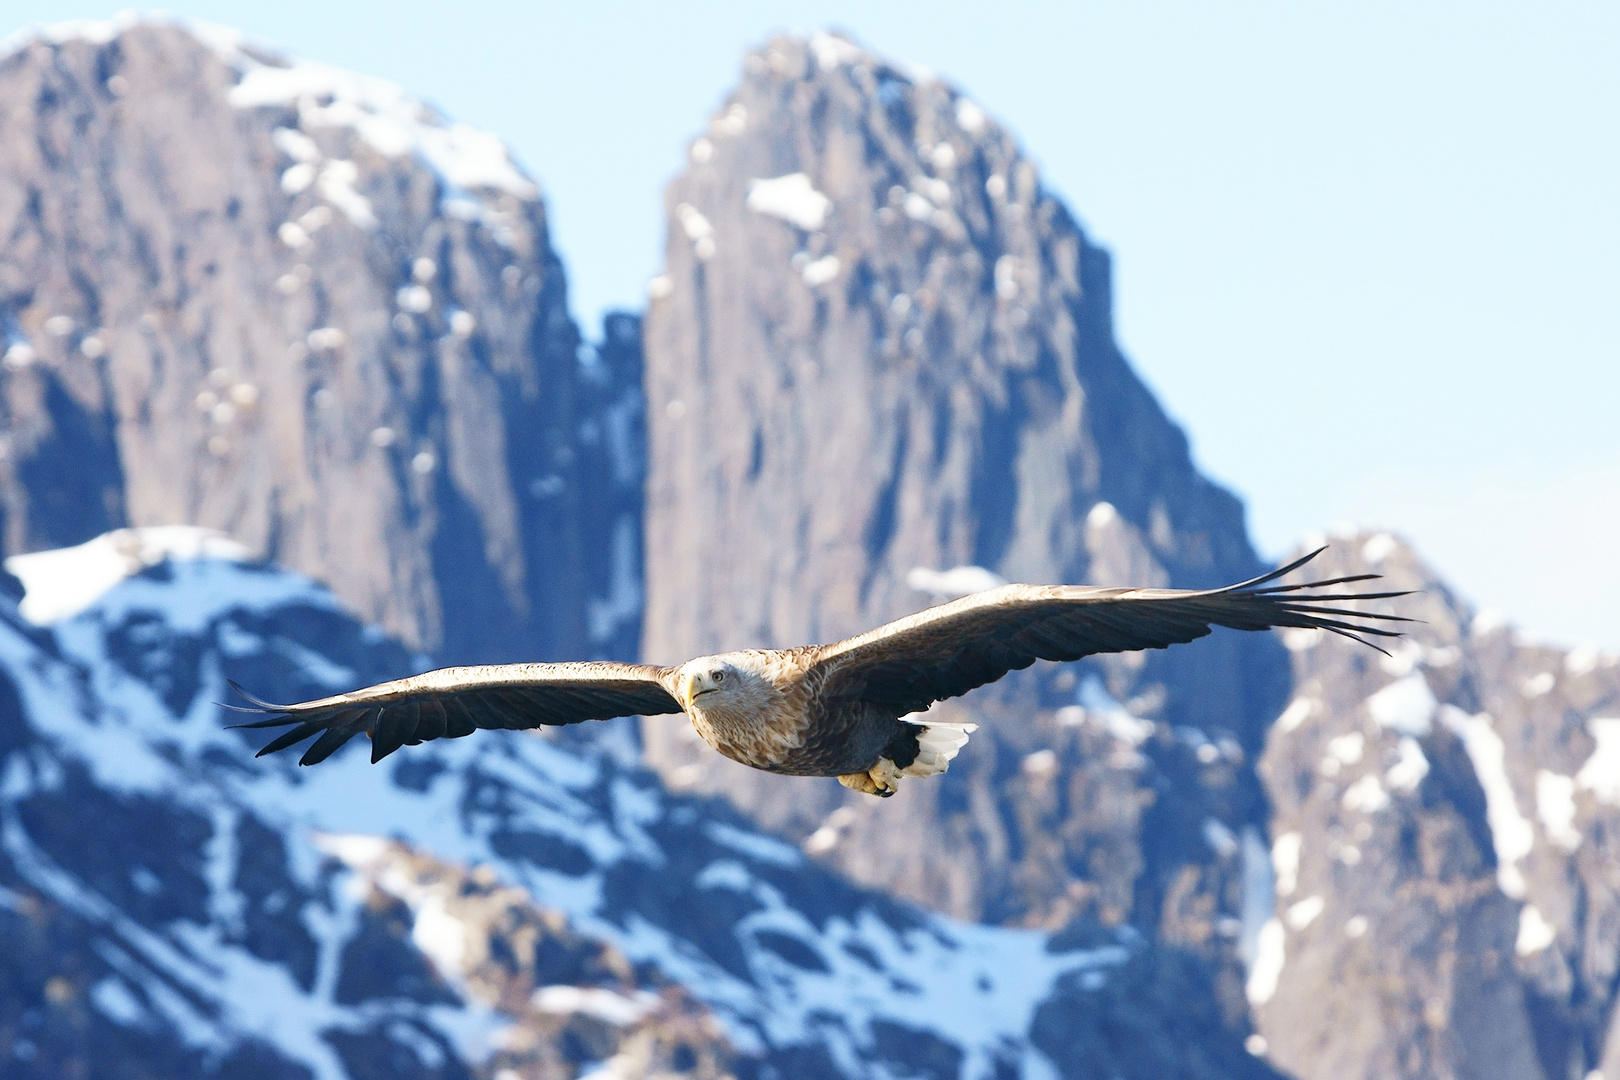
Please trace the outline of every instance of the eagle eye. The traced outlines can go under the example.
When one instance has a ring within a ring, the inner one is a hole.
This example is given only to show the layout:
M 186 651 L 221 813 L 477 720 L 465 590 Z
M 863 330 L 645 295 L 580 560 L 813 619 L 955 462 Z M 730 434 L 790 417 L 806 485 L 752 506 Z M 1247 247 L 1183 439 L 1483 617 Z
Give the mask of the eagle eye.
M 711 675 L 713 682 L 718 685 L 724 682 L 727 674 L 722 670 L 715 670 Z

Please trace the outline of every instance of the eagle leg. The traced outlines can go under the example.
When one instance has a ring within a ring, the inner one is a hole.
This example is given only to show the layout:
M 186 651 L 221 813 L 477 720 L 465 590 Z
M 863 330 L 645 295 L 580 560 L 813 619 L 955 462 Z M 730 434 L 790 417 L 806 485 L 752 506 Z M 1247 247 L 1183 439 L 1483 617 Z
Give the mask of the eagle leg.
M 902 775 L 900 769 L 889 758 L 879 758 L 878 763 L 865 772 L 837 776 L 838 781 L 844 786 L 853 790 L 885 798 L 889 797 L 896 793 Z

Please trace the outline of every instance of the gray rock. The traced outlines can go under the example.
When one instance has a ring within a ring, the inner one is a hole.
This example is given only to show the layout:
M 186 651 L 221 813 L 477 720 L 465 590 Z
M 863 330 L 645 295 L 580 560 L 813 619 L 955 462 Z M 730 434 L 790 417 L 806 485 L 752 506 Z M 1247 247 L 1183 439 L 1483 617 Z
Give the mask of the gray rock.
M 743 79 L 690 149 L 691 165 L 670 186 L 667 270 L 655 283 L 645 329 L 649 423 L 645 656 L 659 662 L 731 647 L 834 640 L 926 606 L 930 597 L 907 584 L 913 570 L 977 565 L 1013 581 L 1210 586 L 1258 573 L 1238 500 L 1197 473 L 1186 440 L 1130 369 L 1112 337 L 1108 259 L 1048 192 L 1011 136 L 947 83 L 913 77 L 841 38 L 777 39 L 746 58 Z M 914 784 L 880 807 L 825 781 L 767 778 L 713 757 L 678 723 L 646 722 L 647 757 L 673 787 L 723 793 L 756 820 L 859 880 L 967 918 L 1051 926 L 1082 915 L 1137 925 L 1236 971 L 1236 940 L 1216 933 L 1237 915 L 1241 860 L 1219 860 L 1205 839 L 1209 818 L 1230 838 L 1264 819 L 1248 756 L 1286 699 L 1286 658 L 1270 638 L 1220 634 L 1189 648 L 1029 673 L 937 710 L 984 724 L 944 778 Z M 1122 743 L 1072 705 L 1084 700 L 1125 702 L 1148 735 Z
M 108 33 L 25 39 L 0 60 L 0 332 L 7 361 L 0 379 L 0 538 L 7 554 L 77 543 L 117 525 L 193 523 L 222 529 L 259 553 L 328 581 L 359 614 L 450 660 L 573 655 L 589 647 L 592 599 L 581 583 L 612 576 L 601 560 L 613 544 L 581 532 L 586 493 L 613 487 L 613 476 L 590 473 L 581 460 L 582 396 L 606 404 L 616 393 L 582 385 L 561 266 L 551 248 L 543 202 L 494 137 L 448 121 L 391 85 L 263 53 L 216 33 L 138 21 Z M 621 618 L 598 636 L 626 635 Z
M 1614 714 L 1620 699 L 1620 657 L 1528 645 L 1498 615 L 1477 613 L 1397 538 L 1381 533 L 1342 538 L 1323 568 L 1334 573 L 1382 572 L 1393 587 L 1422 590 L 1398 603 L 1403 613 L 1421 620 L 1387 658 L 1332 637 L 1292 635 L 1296 696 L 1272 730 L 1260 767 L 1274 811 L 1271 832 L 1278 885 L 1272 961 L 1281 961 L 1274 994 L 1258 993 L 1257 1025 L 1269 1041 L 1271 1061 L 1303 1078 L 1404 1076 L 1558 1078 L 1615 1074 L 1610 1033 L 1620 952 L 1620 885 L 1613 846 L 1620 802 L 1620 762 L 1613 758 Z

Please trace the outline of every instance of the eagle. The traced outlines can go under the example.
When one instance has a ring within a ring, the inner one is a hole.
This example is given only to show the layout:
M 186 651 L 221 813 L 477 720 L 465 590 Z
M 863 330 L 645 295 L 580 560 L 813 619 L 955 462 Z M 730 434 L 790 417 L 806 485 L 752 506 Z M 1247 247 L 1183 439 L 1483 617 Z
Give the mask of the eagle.
M 1363 574 L 1292 585 L 1275 583 L 1326 550 L 1321 548 L 1271 573 L 1216 590 L 1190 590 L 1008 584 L 938 605 L 834 644 L 727 652 L 668 666 L 599 661 L 449 667 L 299 704 L 279 705 L 259 700 L 231 682 L 252 707 L 227 706 L 241 712 L 274 715 L 236 728 L 292 727 L 260 750 L 258 756 L 278 752 L 318 734 L 298 764 L 316 765 L 362 731 L 370 737 L 373 764 L 405 745 L 469 735 L 478 728 L 530 729 L 626 716 L 686 713 L 697 733 L 716 751 L 742 764 L 772 773 L 836 778 L 847 788 L 879 796 L 894 795 L 902 778 L 943 774 L 974 725 L 941 723 L 922 715 L 933 703 L 966 693 L 1040 660 L 1066 662 L 1097 654 L 1167 647 L 1205 637 L 1215 625 L 1251 632 L 1285 626 L 1332 632 L 1383 651 L 1372 639 L 1400 636 L 1386 624 L 1410 619 L 1340 606 L 1348 602 L 1389 599 L 1406 593 L 1331 590 L 1380 576 Z

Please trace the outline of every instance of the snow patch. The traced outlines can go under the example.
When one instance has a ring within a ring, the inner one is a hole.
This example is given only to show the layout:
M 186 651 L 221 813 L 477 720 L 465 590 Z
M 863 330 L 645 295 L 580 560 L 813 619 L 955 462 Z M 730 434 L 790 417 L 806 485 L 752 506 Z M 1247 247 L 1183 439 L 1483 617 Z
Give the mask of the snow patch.
M 1365 738 L 1360 732 L 1352 732 L 1332 739 L 1327 743 L 1327 751 L 1330 756 L 1346 766 L 1358 763 L 1363 756 L 1365 745 Z
M 1050 775 L 1056 771 L 1059 763 L 1056 753 L 1052 749 L 1048 748 L 1037 751 L 1025 756 L 1021 764 L 1022 771 L 1030 776 L 1041 777 Z
M 1556 675 L 1548 670 L 1525 679 L 1521 684 L 1521 691 L 1526 698 L 1533 698 L 1543 696 L 1551 691 L 1556 684 Z
M 1361 551 L 1362 560 L 1372 566 L 1377 566 L 1382 563 L 1385 558 L 1399 547 L 1399 541 L 1388 532 L 1381 532 L 1368 539 L 1363 545 Z
M 1296 729 L 1319 709 L 1319 703 L 1316 699 L 1308 697 L 1299 697 L 1292 700 L 1277 719 L 1276 724 L 1281 732 L 1288 733 Z
M 236 108 L 296 107 L 301 129 L 344 128 L 352 130 L 373 149 L 389 158 L 415 154 L 428 163 L 453 193 L 493 189 L 527 200 L 538 198 L 538 187 L 521 172 L 501 139 L 462 122 L 451 122 L 394 83 L 311 61 L 291 60 L 287 66 L 270 66 L 239 52 L 233 60 L 243 74 L 227 98 Z
M 772 179 L 750 179 L 745 203 L 748 209 L 781 219 L 804 231 L 815 231 L 820 229 L 833 205 L 832 200 L 814 188 L 808 176 L 800 171 Z
M 1094 529 L 1105 528 L 1113 524 L 1119 517 L 1117 509 L 1110 503 L 1106 501 L 1098 501 L 1088 512 L 1086 519 L 1087 528 Z M 998 269 L 1000 264 L 998 260 Z
M 588 1015 L 614 1026 L 627 1026 L 638 1021 L 657 1005 L 658 996 L 645 990 L 626 995 L 604 988 L 589 988 L 563 984 L 540 987 L 534 992 L 530 999 L 533 1006 L 541 1011 L 558 1015 L 581 1014 Z
M 13 556 L 5 560 L 4 567 L 21 581 L 26 592 L 18 607 L 23 617 L 39 626 L 75 616 L 127 578 L 161 562 L 206 559 L 240 562 L 249 558 L 248 548 L 218 532 L 191 526 L 164 526 L 117 530 L 73 547 Z
M 1236 836 L 1228 826 L 1214 818 L 1206 818 L 1202 826 L 1203 835 L 1213 852 L 1220 858 L 1227 858 L 1238 850 L 1239 843 Z
M 1442 722 L 1461 739 L 1485 795 L 1487 819 L 1498 861 L 1498 883 L 1503 893 L 1514 900 L 1525 895 L 1526 883 L 1517 863 L 1531 851 L 1534 841 L 1532 826 L 1520 811 L 1505 768 L 1505 748 L 1502 740 L 1493 728 L 1489 714 L 1470 715 L 1455 706 L 1445 705 L 1439 711 Z
M 1397 761 L 1385 772 L 1385 779 L 1393 790 L 1407 792 L 1414 791 L 1430 771 L 1430 765 L 1421 747 L 1414 738 L 1407 736 L 1397 742 Z
M 1379 658 L 1379 667 L 1386 673 L 1397 678 L 1409 675 L 1424 660 L 1426 653 L 1423 647 L 1416 642 L 1408 639 L 1401 642 L 1390 649 L 1389 654 Z
M 1258 937 L 1265 923 L 1275 915 L 1276 884 L 1273 871 L 1273 863 L 1260 830 L 1252 825 L 1245 825 L 1241 831 L 1243 887 L 1241 904 L 1239 948 L 1241 957 L 1247 969 L 1252 967 L 1258 955 Z
M 820 31 L 810 37 L 808 44 L 819 68 L 824 71 L 830 71 L 844 64 L 856 64 L 866 59 L 866 52 L 858 46 L 844 38 Z
M 1575 778 L 1540 769 L 1536 778 L 1537 814 L 1549 839 L 1555 844 L 1567 851 L 1574 851 L 1581 843 L 1582 835 L 1573 825 L 1576 813 L 1574 795 L 1576 783 Z
M 1262 1006 L 1274 996 L 1286 957 L 1286 944 L 1284 927 L 1278 919 L 1274 917 L 1266 922 L 1258 935 L 1256 958 L 1248 974 L 1245 990 L 1249 1002 L 1256 1007 Z
M 1620 805 L 1620 718 L 1596 717 L 1588 720 L 1587 729 L 1596 744 L 1594 751 L 1577 773 L 1575 779 L 1581 787 L 1592 792 L 1599 802 L 1608 805 Z
M 1320 628 L 1302 628 L 1296 627 L 1281 630 L 1279 635 L 1285 648 L 1292 652 L 1300 652 L 1307 651 L 1321 643 L 1325 636 L 1326 631 Z
M 1289 906 L 1285 914 L 1285 919 L 1290 929 L 1296 932 L 1304 930 L 1321 915 L 1325 908 L 1325 899 L 1319 895 L 1313 895 Z
M 906 574 L 906 583 L 911 589 L 944 599 L 955 599 L 996 588 L 1008 583 L 1002 578 L 986 568 L 975 566 L 959 566 L 943 571 L 939 571 L 917 566 Z
M 637 555 L 635 522 L 630 514 L 623 514 L 616 523 L 612 543 L 611 578 L 607 595 L 590 598 L 587 603 L 587 632 L 593 642 L 608 642 L 618 630 L 640 614 L 643 602 L 643 592 Z
M 1345 792 L 1342 798 L 1342 805 L 1348 810 L 1369 814 L 1377 813 L 1389 805 L 1390 799 L 1375 774 L 1367 774 L 1350 786 Z
M 1424 676 L 1419 671 L 1413 673 L 1386 686 L 1369 697 L 1366 703 L 1369 714 L 1380 726 L 1408 736 L 1423 737 L 1430 732 L 1438 703 Z
M 1133 747 L 1139 746 L 1152 736 L 1154 729 L 1153 723 L 1135 716 L 1123 705 L 1110 695 L 1099 678 L 1089 674 L 1082 682 L 1076 696 L 1078 704 L 1085 712 L 1085 719 L 1100 723 L 1113 737 Z
M 1522 957 L 1532 955 L 1545 949 L 1556 941 L 1556 929 L 1549 924 L 1536 906 L 1532 904 L 1526 904 L 1520 911 L 1519 927 L 1515 945 L 1515 953 Z
M 1572 678 L 1579 678 L 1595 670 L 1599 665 L 1601 657 L 1598 649 L 1592 646 L 1578 646 L 1570 651 L 1565 658 L 1564 664 L 1565 674 Z
M 1291 831 L 1278 836 L 1271 850 L 1271 862 L 1275 873 L 1276 895 L 1285 897 L 1292 895 L 1296 889 L 1303 837 L 1300 831 Z
M 801 273 L 802 279 L 806 285 L 813 288 L 830 282 L 836 279 L 841 269 L 841 264 L 837 255 L 828 255 L 805 264 Z
M 956 103 L 955 114 L 958 125 L 969 134 L 976 134 L 985 126 L 987 119 L 986 114 L 977 104 L 966 98 L 959 98 Z

